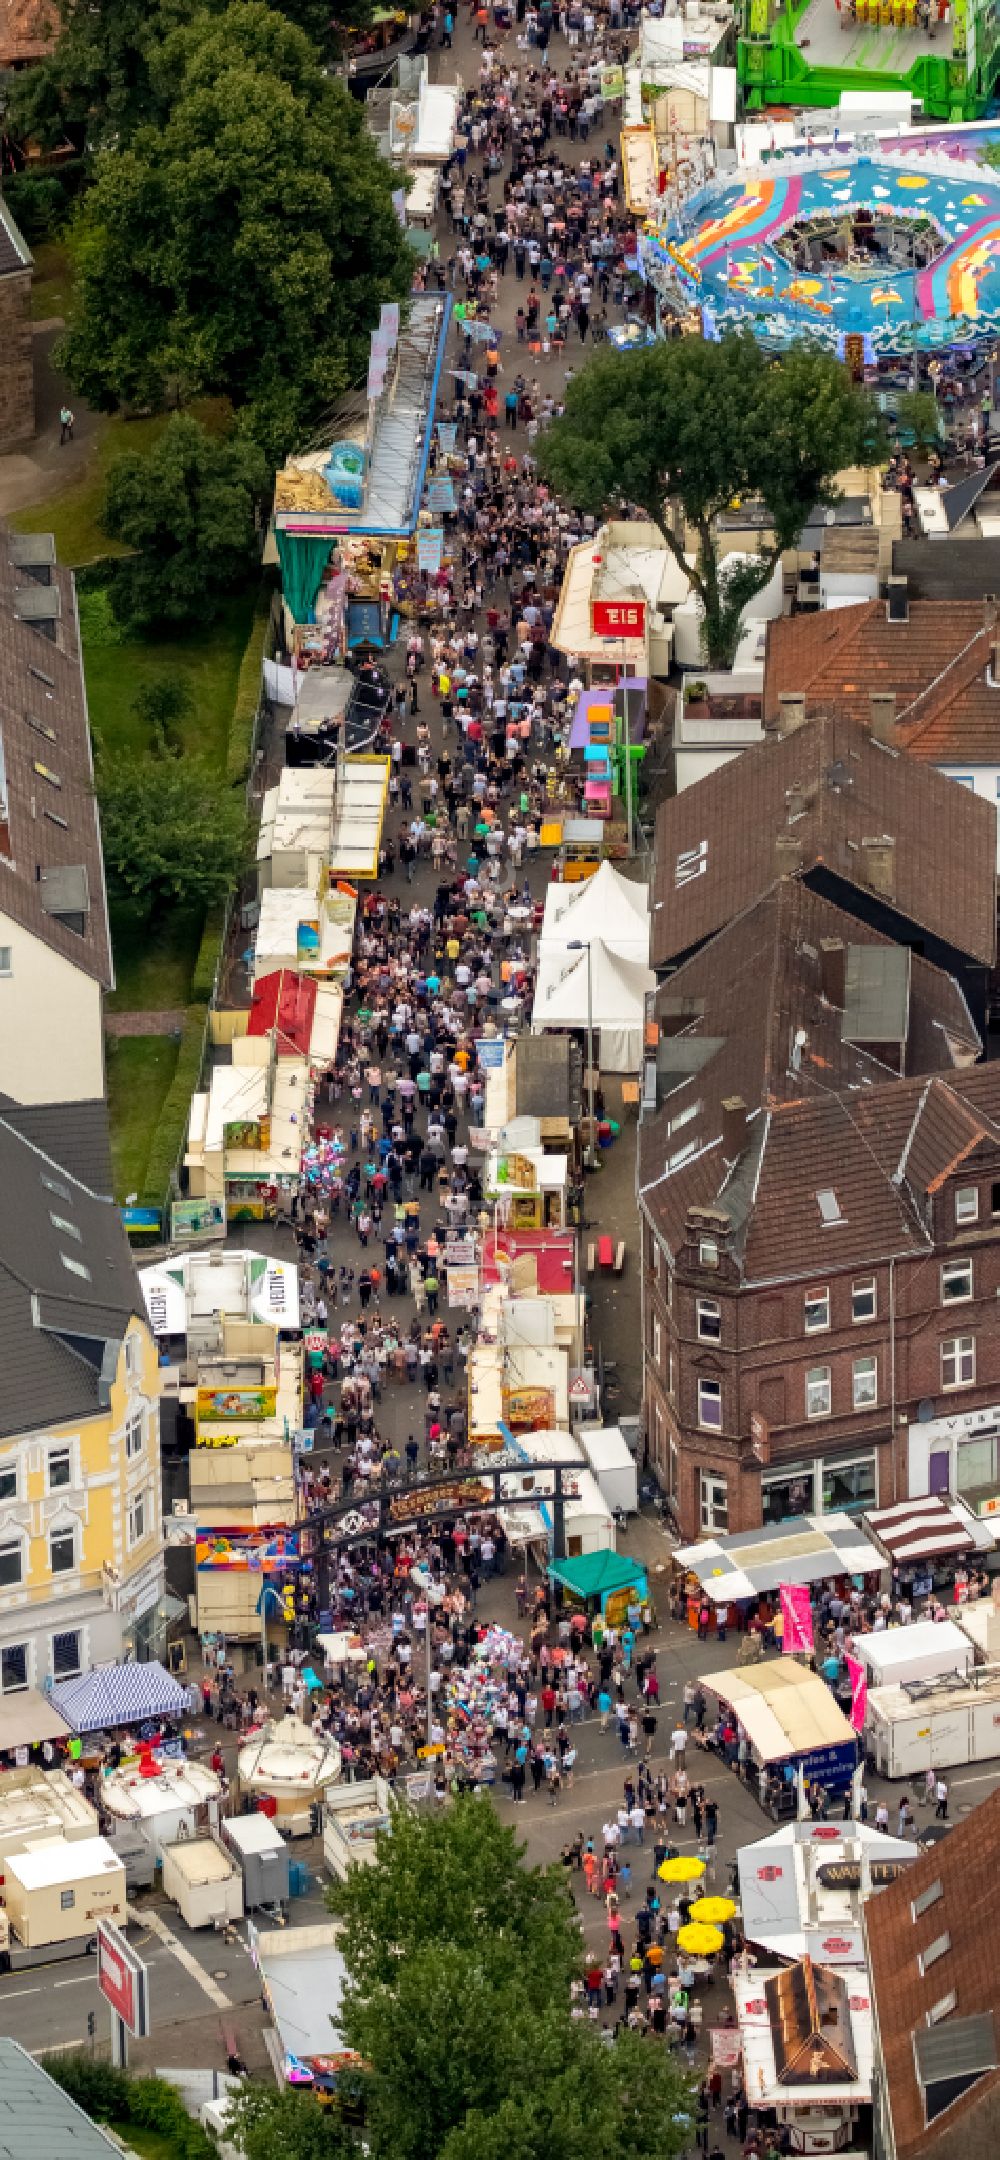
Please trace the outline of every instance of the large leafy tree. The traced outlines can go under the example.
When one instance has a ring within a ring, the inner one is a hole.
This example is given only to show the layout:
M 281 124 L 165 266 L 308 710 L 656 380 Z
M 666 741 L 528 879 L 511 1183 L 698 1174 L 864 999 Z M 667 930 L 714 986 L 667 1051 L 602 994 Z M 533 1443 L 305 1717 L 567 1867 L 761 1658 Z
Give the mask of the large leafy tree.
M 358 2160 L 359 2147 L 337 2113 L 321 2108 L 311 2093 L 252 2084 L 243 2088 L 227 2109 L 226 2142 L 245 2155 L 245 2160 Z
M 32 139 L 52 148 L 69 131 L 90 149 L 126 147 L 143 124 L 162 124 L 170 99 L 159 63 L 164 41 L 197 12 L 221 12 L 226 0 L 160 0 L 154 9 L 141 0 L 59 0 L 60 35 L 52 55 L 13 78 L 6 125 L 14 141 Z M 377 0 L 269 0 L 276 11 L 303 32 L 322 60 L 336 50 L 347 30 L 368 23 Z
M 242 792 L 226 788 L 223 782 L 192 758 L 128 753 L 98 755 L 97 784 L 105 862 L 111 891 L 152 919 L 174 906 L 209 907 L 225 898 L 244 864 L 246 848 L 246 810 Z
M 328 1894 L 343 1923 L 341 1944 L 350 1977 L 341 2012 L 345 2036 L 365 2059 L 366 2137 L 376 2160 L 587 2160 L 672 2160 L 690 2136 L 687 2085 L 665 2053 L 627 2034 L 609 2048 L 589 2026 L 571 2019 L 568 1984 L 581 1963 L 583 1945 L 563 1872 L 525 1867 L 523 1849 L 484 1799 L 463 1799 L 445 1814 L 422 1818 L 400 1809 L 373 1865 L 355 1870 Z
M 405 297 L 412 260 L 391 203 L 393 176 L 377 152 L 358 105 L 323 70 L 307 37 L 259 0 L 236 0 L 218 17 L 203 11 L 165 40 L 152 71 L 154 90 L 170 101 L 162 127 L 140 126 L 127 149 L 101 156 L 77 225 L 77 312 L 61 347 L 61 359 L 78 392 L 102 410 L 208 391 L 226 393 L 241 410 L 243 426 L 276 458 L 282 456 L 364 366 L 367 336 L 383 299 Z
M 766 355 L 749 333 L 713 343 L 690 337 L 667 341 L 630 355 L 600 349 L 568 384 L 564 413 L 549 426 L 539 444 L 539 465 L 558 491 L 583 510 L 598 516 L 636 505 L 658 526 L 669 549 L 682 564 L 704 606 L 706 658 L 713 665 L 728 665 L 737 644 L 741 611 L 765 585 L 780 554 L 796 545 L 812 507 L 835 500 L 834 475 L 854 462 L 872 462 L 879 444 L 871 407 L 835 357 L 802 345 L 781 356 Z M 747 565 L 727 569 L 719 550 L 718 518 L 737 498 L 761 501 L 774 536 Z M 696 563 L 686 561 L 685 534 L 671 521 L 671 503 L 696 537 Z
M 210 620 L 223 597 L 244 582 L 259 549 L 255 510 L 269 479 L 264 454 L 249 440 L 214 438 L 190 416 L 175 414 L 148 455 L 127 454 L 114 461 L 108 475 L 102 522 L 109 535 L 134 551 L 116 566 L 111 600 L 117 614 L 140 627 Z

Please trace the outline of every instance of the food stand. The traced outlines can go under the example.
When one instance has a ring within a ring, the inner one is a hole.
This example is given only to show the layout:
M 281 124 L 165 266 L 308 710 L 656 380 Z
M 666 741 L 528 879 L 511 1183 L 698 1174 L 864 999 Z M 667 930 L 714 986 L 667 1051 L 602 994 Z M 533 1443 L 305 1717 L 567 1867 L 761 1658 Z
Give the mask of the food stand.
M 606 1547 L 573 1558 L 552 1560 L 547 1569 L 548 1576 L 562 1592 L 564 1603 L 582 1608 L 593 1620 L 598 1617 L 607 1625 L 625 1625 L 629 1608 L 648 1608 L 648 1579 L 644 1565 Z
M 743 1533 L 707 1538 L 673 1552 L 674 1565 L 687 1577 L 687 1612 L 689 1627 L 696 1628 L 703 1603 L 728 1606 L 730 1625 L 745 1626 L 763 1599 L 774 1601 L 781 1586 L 841 1582 L 856 1577 L 879 1589 L 888 1587 L 889 1573 L 885 1557 L 863 1528 L 846 1512 L 796 1517 Z
M 790 1657 L 749 1668 L 733 1668 L 702 1675 L 699 1684 L 707 1692 L 714 1694 L 735 1723 L 739 1741 L 730 1744 L 725 1758 L 758 1790 L 761 1805 L 775 1817 L 797 1813 L 799 1780 L 818 1781 L 827 1791 L 842 1792 L 850 1785 L 858 1760 L 858 1737 L 823 1679 Z

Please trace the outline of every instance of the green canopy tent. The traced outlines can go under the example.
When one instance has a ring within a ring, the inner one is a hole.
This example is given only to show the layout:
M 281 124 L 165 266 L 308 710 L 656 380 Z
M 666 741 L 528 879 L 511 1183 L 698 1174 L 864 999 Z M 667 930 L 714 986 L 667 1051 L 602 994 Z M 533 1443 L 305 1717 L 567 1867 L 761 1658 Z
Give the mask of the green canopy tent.
M 279 531 L 275 536 L 281 568 L 285 601 L 296 625 L 315 622 L 315 604 L 321 585 L 323 572 L 329 559 L 334 542 L 331 536 L 309 537 Z
M 548 1577 L 562 1586 L 563 1593 L 589 1609 L 595 1605 L 604 1613 L 609 1598 L 625 1598 L 629 1592 L 634 1602 L 644 1604 L 649 1596 L 645 1566 L 607 1548 L 603 1548 L 591 1553 L 571 1558 L 553 1560 L 548 1567 Z

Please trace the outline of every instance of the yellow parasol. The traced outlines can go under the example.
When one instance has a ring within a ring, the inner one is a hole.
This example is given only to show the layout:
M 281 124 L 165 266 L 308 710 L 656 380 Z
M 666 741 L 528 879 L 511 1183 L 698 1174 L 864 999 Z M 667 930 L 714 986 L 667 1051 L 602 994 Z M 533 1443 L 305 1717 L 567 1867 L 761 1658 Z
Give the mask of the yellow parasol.
M 713 1954 L 723 1947 L 723 1936 L 719 1929 L 707 1925 L 701 1922 L 691 1922 L 681 1928 L 676 1938 L 679 1949 L 693 1955 L 706 1956 Z
M 705 1862 L 694 1856 L 678 1856 L 663 1861 L 658 1870 L 659 1879 L 674 1883 L 685 1883 L 699 1880 L 705 1870 Z
M 700 1898 L 691 1903 L 690 1914 L 692 1921 L 717 1926 L 733 1918 L 736 1908 L 734 1901 L 725 1897 L 708 1895 Z

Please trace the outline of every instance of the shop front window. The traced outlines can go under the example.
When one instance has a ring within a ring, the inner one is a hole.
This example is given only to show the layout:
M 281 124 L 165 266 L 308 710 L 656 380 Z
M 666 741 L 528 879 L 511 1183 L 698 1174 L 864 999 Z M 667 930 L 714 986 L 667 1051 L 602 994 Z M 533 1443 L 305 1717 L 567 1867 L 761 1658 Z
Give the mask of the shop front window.
M 796 1517 L 812 1514 L 815 1510 L 815 1474 L 813 1466 L 790 1466 L 762 1477 L 761 1486 L 763 1524 L 772 1524 Z
M 877 1505 L 877 1468 L 875 1455 L 841 1463 L 824 1463 L 822 1478 L 822 1507 L 824 1512 L 862 1512 Z
M 995 1435 L 960 1442 L 957 1451 L 957 1490 L 960 1495 L 995 1486 L 997 1474 L 997 1440 Z

